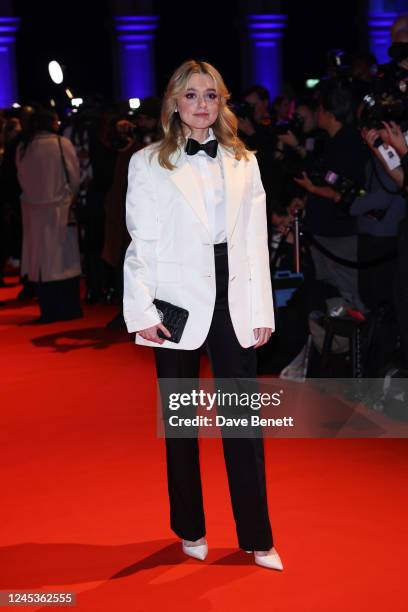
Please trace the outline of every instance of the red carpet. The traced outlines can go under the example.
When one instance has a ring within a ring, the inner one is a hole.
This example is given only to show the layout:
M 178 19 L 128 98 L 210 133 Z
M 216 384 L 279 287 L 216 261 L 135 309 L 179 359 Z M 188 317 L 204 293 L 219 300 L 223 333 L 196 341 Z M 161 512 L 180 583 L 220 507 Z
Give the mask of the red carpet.
M 402 439 L 346 440 L 268 439 L 266 445 L 269 503 L 275 542 L 285 568 L 282 573 L 255 567 L 250 556 L 237 549 L 220 441 L 213 439 L 201 440 L 202 472 L 210 552 L 205 563 L 185 558 L 169 527 L 163 441 L 156 437 L 155 386 L 151 350 L 135 347 L 125 333 L 108 331 L 104 326 L 114 313 L 113 307 L 88 307 L 84 320 L 43 326 L 26 324 L 38 315 L 36 304 L 22 305 L 14 299 L 19 287 L 0 289 L 0 299 L 8 302 L 0 308 L 1 384 L 1 507 L 0 590 L 76 591 L 78 611 L 106 612 L 175 610 L 200 612 L 241 610 L 370 612 L 385 609 L 391 612 L 406 611 L 408 590 L 405 576 L 408 544 L 407 511 L 407 441 Z M 37 605 L 21 609 L 62 609 Z

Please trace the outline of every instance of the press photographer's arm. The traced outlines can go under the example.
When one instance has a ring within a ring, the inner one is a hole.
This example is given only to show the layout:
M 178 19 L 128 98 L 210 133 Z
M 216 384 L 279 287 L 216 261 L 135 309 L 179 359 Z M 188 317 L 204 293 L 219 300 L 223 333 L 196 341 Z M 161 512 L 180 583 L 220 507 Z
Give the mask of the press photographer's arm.
M 400 127 L 394 122 L 382 122 L 384 126 L 383 130 L 371 129 L 363 129 L 361 133 L 363 138 L 366 143 L 382 164 L 386 171 L 402 190 L 406 184 L 408 175 L 408 147 Z M 395 168 L 391 169 L 388 164 L 386 159 L 381 153 L 377 145 L 380 140 L 386 150 L 391 146 L 400 158 L 401 165 Z
M 404 192 L 408 192 L 408 146 L 404 135 L 402 132 L 401 127 L 394 122 L 386 123 L 388 122 L 383 122 L 384 126 L 383 135 L 383 139 L 386 145 L 392 146 L 396 151 L 400 159 L 401 166 L 395 170 L 399 170 L 399 172 L 392 176 L 399 186 L 403 188 Z
M 299 185 L 305 189 L 308 193 L 332 200 L 336 203 L 340 201 L 342 197 L 340 193 L 336 191 L 332 188 L 328 186 L 320 186 L 314 185 L 306 173 L 307 172 L 302 172 L 302 179 L 294 178 L 294 181 Z

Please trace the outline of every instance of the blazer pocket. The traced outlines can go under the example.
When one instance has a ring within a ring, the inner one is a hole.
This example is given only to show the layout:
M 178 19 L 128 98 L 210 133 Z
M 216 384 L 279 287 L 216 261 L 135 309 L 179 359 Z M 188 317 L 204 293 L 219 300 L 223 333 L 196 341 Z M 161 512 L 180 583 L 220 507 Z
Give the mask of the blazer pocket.
M 180 264 L 176 262 L 162 261 L 157 261 L 157 279 L 160 284 L 167 283 L 177 283 L 181 282 L 181 268 Z

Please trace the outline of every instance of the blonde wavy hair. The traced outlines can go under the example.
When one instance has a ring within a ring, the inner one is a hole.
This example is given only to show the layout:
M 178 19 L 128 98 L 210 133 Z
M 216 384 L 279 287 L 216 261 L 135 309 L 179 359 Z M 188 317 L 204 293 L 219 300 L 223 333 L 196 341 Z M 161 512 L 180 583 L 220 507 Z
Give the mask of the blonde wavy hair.
M 163 98 L 161 113 L 161 125 L 163 132 L 163 138 L 154 148 L 152 155 L 157 154 L 159 163 L 163 167 L 171 170 L 176 167 L 170 160 L 170 156 L 180 148 L 180 144 L 185 144 L 186 140 L 183 133 L 181 120 L 178 112 L 175 112 L 177 97 L 187 89 L 190 77 L 194 74 L 203 74 L 212 77 L 216 91 L 220 98 L 219 112 L 215 123 L 211 126 L 217 141 L 232 152 L 236 159 L 249 159 L 249 153 L 244 144 L 237 135 L 238 127 L 237 118 L 227 105 L 230 95 L 221 75 L 215 67 L 206 62 L 191 59 L 185 62 L 175 70 L 170 79 Z

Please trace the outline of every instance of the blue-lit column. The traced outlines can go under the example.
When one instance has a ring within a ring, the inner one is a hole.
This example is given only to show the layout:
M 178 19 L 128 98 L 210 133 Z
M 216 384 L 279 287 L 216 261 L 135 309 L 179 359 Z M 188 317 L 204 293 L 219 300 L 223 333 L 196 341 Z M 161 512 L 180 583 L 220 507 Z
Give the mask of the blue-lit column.
M 390 30 L 393 23 L 400 13 L 407 13 L 408 8 L 406 0 L 369 0 L 368 19 L 368 26 L 370 45 L 371 51 L 376 55 L 378 63 L 382 64 L 390 61 L 388 54 L 388 49 L 391 44 Z
M 397 16 L 397 12 L 377 11 L 370 11 L 368 20 L 369 32 L 370 49 L 377 59 L 378 64 L 383 64 L 390 61 L 388 50 L 391 44 L 390 30 L 393 23 Z
M 158 16 L 120 16 L 114 17 L 118 51 L 119 73 L 119 89 L 120 99 L 139 98 L 155 95 L 156 91 L 154 54 L 154 47 L 155 33 L 158 22 Z
M 0 108 L 10 107 L 15 102 L 17 102 L 17 84 L 16 73 L 15 50 L 15 43 L 16 35 L 19 25 L 19 19 L 14 17 L 0 17 Z
M 245 86 L 247 87 L 253 84 L 261 84 L 269 90 L 272 100 L 281 93 L 282 77 L 281 54 L 281 42 L 286 24 L 287 16 L 279 13 L 272 13 L 268 14 L 252 14 L 246 16 L 247 22 L 246 63 Z

